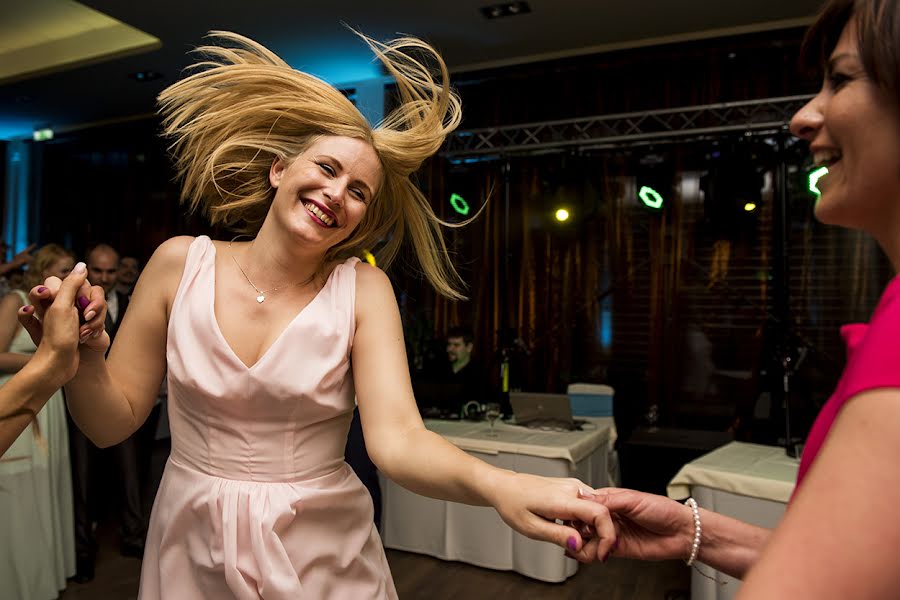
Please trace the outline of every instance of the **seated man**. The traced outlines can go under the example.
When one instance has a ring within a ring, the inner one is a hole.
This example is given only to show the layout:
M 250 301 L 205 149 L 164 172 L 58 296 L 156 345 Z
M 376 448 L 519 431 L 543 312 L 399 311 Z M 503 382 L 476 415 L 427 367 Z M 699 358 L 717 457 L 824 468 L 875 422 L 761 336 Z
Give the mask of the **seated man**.
M 453 327 L 447 333 L 447 339 L 446 348 L 448 359 L 446 370 L 441 378 L 443 382 L 455 386 L 458 397 L 458 406 L 461 410 L 463 404 L 472 401 L 482 403 L 496 401 L 495 394 L 480 363 L 471 359 L 474 347 L 474 337 L 472 331 L 463 327 Z

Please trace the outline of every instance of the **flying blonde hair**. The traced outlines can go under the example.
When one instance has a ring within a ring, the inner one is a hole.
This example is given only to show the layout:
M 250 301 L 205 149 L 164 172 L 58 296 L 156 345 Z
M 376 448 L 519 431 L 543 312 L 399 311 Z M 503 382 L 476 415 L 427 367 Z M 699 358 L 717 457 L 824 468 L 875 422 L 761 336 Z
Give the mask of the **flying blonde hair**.
M 207 58 L 192 66 L 198 71 L 164 90 L 158 98 L 165 136 L 172 140 L 170 148 L 178 172 L 184 182 L 181 198 L 193 210 L 201 210 L 214 225 L 218 223 L 255 236 L 264 220 L 275 192 L 268 179 L 273 159 L 291 162 L 320 136 L 331 135 L 361 139 L 372 145 L 383 167 L 382 184 L 358 228 L 344 241 L 328 250 L 322 265 L 374 248 L 378 265 L 387 270 L 408 235 L 425 275 L 439 293 L 460 300 L 462 282 L 449 257 L 440 226 L 458 226 L 441 220 L 410 178 L 426 159 L 435 154 L 461 120 L 461 102 L 449 84 L 449 74 L 443 59 L 429 44 L 409 36 L 382 43 L 359 34 L 395 80 L 400 102 L 396 108 L 374 129 L 352 102 L 330 84 L 294 69 L 262 45 L 235 33 L 215 31 L 208 35 L 220 43 L 197 48 Z

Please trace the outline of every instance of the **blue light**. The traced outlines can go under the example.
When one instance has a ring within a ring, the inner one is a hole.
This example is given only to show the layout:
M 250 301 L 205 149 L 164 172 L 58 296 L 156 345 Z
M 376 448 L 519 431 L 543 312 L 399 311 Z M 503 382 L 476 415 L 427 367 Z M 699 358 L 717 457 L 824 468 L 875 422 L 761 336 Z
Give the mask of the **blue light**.
M 20 139 L 31 139 L 35 123 L 30 119 L 10 117 L 0 117 L 0 140 L 10 141 Z
M 600 340 L 602 349 L 609 350 L 612 345 L 612 336 L 613 332 L 612 321 L 612 309 L 608 302 L 603 302 L 600 313 Z
M 353 84 L 374 79 L 381 79 L 383 75 L 380 65 L 365 45 L 357 47 L 336 46 L 322 48 L 314 54 L 303 50 L 288 51 L 282 54 L 283 58 L 294 68 L 315 76 L 337 87 Z

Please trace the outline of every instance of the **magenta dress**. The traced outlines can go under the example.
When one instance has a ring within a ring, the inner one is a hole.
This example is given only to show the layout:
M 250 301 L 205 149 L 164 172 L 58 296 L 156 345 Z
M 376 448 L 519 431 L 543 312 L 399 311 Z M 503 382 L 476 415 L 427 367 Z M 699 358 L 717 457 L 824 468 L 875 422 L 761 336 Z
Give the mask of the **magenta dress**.
M 355 399 L 350 363 L 355 321 L 355 258 L 337 266 L 318 295 L 299 313 L 257 363 L 248 368 L 231 349 L 221 333 L 214 314 L 215 266 L 216 249 L 205 235 L 192 242 L 169 319 L 167 344 L 169 409 L 172 449 L 152 512 L 142 570 L 139 596 L 142 600 L 204 598 L 272 599 L 397 598 L 380 538 L 373 525 L 373 500 L 342 457 Z
M 873 313 L 869 324 L 849 324 L 841 328 L 841 334 L 847 346 L 847 363 L 835 391 L 820 412 L 811 429 L 804 448 L 798 472 L 796 491 L 800 486 L 819 452 L 838 414 L 846 402 L 862 392 L 882 388 L 900 388 L 900 275 L 889 283 Z

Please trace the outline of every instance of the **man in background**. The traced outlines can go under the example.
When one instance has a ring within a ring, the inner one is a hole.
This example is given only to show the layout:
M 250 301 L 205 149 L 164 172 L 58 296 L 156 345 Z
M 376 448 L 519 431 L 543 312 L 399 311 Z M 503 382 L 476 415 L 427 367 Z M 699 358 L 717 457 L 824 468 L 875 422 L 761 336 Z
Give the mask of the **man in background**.
M 460 406 L 470 401 L 475 401 L 482 403 L 496 401 L 496 396 L 481 365 L 472 359 L 474 347 L 474 335 L 471 329 L 455 326 L 448 330 L 446 336 L 446 349 L 448 360 L 447 369 L 442 380 L 454 385 L 458 389 Z
M 128 296 L 132 294 L 134 288 L 140 274 L 140 264 L 137 258 L 130 256 L 122 256 L 119 262 L 119 270 L 117 276 L 116 290 Z
M 136 433 L 121 443 L 101 451 L 81 432 L 70 418 L 70 451 L 72 460 L 76 557 L 76 582 L 83 583 L 93 579 L 96 544 L 94 537 L 94 520 L 98 510 L 98 493 L 105 488 L 119 498 L 119 524 L 121 539 L 121 554 L 139 558 L 143 555 L 146 524 L 142 496 L 148 469 L 151 447 L 147 447 L 148 441 L 152 444 L 152 435 L 148 438 L 145 428 L 155 432 L 158 415 L 157 410 Z M 120 262 L 118 252 L 107 244 L 99 244 L 88 250 L 86 261 L 90 284 L 102 286 L 106 295 L 107 309 L 105 327 L 110 339 L 114 339 L 128 306 L 129 296 L 117 290 Z M 110 473 L 100 473 L 101 464 L 109 464 Z

